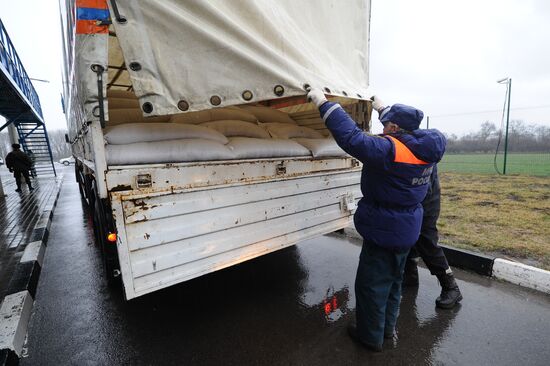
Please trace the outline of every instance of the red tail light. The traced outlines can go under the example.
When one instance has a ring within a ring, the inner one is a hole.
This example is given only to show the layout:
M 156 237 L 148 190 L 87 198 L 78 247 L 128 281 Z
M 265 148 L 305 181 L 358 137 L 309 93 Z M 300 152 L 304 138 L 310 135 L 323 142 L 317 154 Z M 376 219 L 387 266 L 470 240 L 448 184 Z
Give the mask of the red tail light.
M 107 236 L 107 241 L 111 242 L 112 243 L 116 243 L 117 239 L 117 234 L 115 233 L 109 233 Z

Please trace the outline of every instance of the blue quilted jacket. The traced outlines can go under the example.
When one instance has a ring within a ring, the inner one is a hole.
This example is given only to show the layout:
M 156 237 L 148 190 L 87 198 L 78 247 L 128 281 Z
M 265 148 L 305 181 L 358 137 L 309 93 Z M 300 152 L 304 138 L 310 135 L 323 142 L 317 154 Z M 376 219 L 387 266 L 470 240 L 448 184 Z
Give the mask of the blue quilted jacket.
M 418 129 L 408 133 L 376 136 L 365 134 L 338 104 L 326 102 L 320 108 L 321 115 L 336 141 L 343 150 L 363 163 L 361 186 L 363 197 L 359 203 L 354 218 L 356 228 L 363 238 L 382 247 L 398 251 L 405 250 L 413 246 L 419 237 L 423 213 L 421 203 L 426 195 L 435 164 L 441 160 L 445 150 L 446 140 L 442 133 L 435 129 L 423 130 Z

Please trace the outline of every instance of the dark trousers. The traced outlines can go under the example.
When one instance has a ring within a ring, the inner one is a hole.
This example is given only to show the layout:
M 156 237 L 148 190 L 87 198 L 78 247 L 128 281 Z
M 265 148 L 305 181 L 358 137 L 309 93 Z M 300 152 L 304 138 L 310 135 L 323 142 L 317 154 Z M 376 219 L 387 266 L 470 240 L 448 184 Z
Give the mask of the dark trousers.
M 355 284 L 357 329 L 359 337 L 363 342 L 374 345 L 382 345 L 384 333 L 391 333 L 395 328 L 399 312 L 399 307 L 401 296 L 401 286 L 404 268 L 408 251 L 397 252 L 380 247 L 373 243 L 365 240 L 361 252 Z
M 440 212 L 440 186 L 437 174 L 425 199 L 422 203 L 424 213 L 420 236 L 414 247 L 410 250 L 409 259 L 421 257 L 432 275 L 443 275 L 449 270 L 449 266 L 443 250 L 438 244 L 438 235 L 437 222 Z
M 20 189 L 21 187 L 21 174 L 24 177 L 26 182 L 29 187 L 31 186 L 30 176 L 29 175 L 29 171 L 27 170 L 14 170 L 14 177 L 16 181 L 17 188 Z

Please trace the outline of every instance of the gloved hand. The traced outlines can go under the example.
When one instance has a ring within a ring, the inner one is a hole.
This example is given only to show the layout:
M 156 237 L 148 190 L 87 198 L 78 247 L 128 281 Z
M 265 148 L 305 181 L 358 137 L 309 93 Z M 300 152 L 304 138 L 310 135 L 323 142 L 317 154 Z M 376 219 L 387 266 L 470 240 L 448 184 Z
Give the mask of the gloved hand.
M 374 108 L 378 113 L 382 112 L 386 107 L 385 103 L 378 97 L 378 96 L 374 95 L 369 99 L 372 101 L 373 110 Z
M 310 101 L 316 105 L 318 107 L 320 107 L 323 103 L 327 102 L 327 100 L 323 92 L 319 89 L 314 89 L 312 88 L 307 95 L 308 101 Z
M 9 168 L 9 172 L 12 173 L 13 173 L 13 168 Z

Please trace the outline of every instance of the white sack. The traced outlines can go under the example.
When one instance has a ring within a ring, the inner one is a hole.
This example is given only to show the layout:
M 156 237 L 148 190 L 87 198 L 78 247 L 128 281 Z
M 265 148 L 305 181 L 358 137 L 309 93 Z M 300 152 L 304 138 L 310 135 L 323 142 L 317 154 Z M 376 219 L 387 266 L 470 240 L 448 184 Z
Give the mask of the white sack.
M 222 120 L 220 121 L 214 121 L 202 123 L 200 126 L 204 126 L 215 130 L 227 137 L 246 137 L 267 139 L 271 138 L 270 134 L 263 128 L 255 124 L 249 122 L 232 120 Z
M 337 144 L 335 140 L 331 138 L 315 139 L 299 138 L 293 139 L 293 140 L 310 150 L 314 158 L 337 157 L 348 156 Z
M 106 128 L 104 132 L 105 141 L 109 144 L 114 144 L 118 145 L 142 142 L 147 142 L 162 141 L 178 139 L 198 139 L 209 140 L 224 144 L 228 143 L 227 138 L 217 131 L 203 126 L 179 124 L 167 123 L 128 123 Z
M 275 122 L 293 124 L 297 124 L 287 113 L 271 108 L 263 106 L 249 106 L 245 105 L 240 107 L 241 108 L 255 115 L 258 121 L 266 123 L 269 122 Z
M 290 124 L 276 123 L 264 123 L 260 125 L 267 129 L 270 134 L 274 138 L 284 139 L 295 138 L 308 138 L 319 139 L 325 137 L 317 131 L 307 127 L 294 125 Z
M 257 118 L 251 113 L 236 107 L 230 107 L 226 108 L 215 108 L 201 111 L 182 114 L 176 114 L 171 117 L 171 122 L 175 123 L 192 124 L 198 124 L 211 121 L 222 120 L 239 120 L 253 123 L 257 123 Z
M 197 161 L 224 160 L 230 160 L 235 158 L 235 154 L 226 146 L 214 141 L 195 139 L 182 139 L 156 142 L 146 142 L 121 145 L 106 145 L 106 157 L 108 165 L 127 165 L 140 164 L 171 163 Z
M 311 155 L 310 151 L 296 142 L 291 140 L 267 139 L 260 139 L 241 137 L 234 137 L 229 139 L 229 142 L 226 146 L 230 148 L 238 159 L 270 158 L 281 157 L 312 156 Z
M 190 112 L 211 108 L 211 96 L 219 96 L 222 106 L 275 99 L 274 87 L 279 84 L 285 88 L 282 97 L 305 95 L 303 85 L 307 83 L 314 87 L 331 89 L 327 94 L 366 98 L 368 83 L 370 0 L 164 0 L 160 1 L 142 0 L 117 0 L 118 10 L 128 21 L 123 24 L 112 21 L 127 63 L 136 61 L 141 65 L 138 71 L 129 70 L 135 92 L 142 106 L 147 101 L 153 105 L 152 115 L 181 113 L 177 106 L 180 100 L 187 101 Z M 241 95 L 247 89 L 254 96 L 246 102 Z

